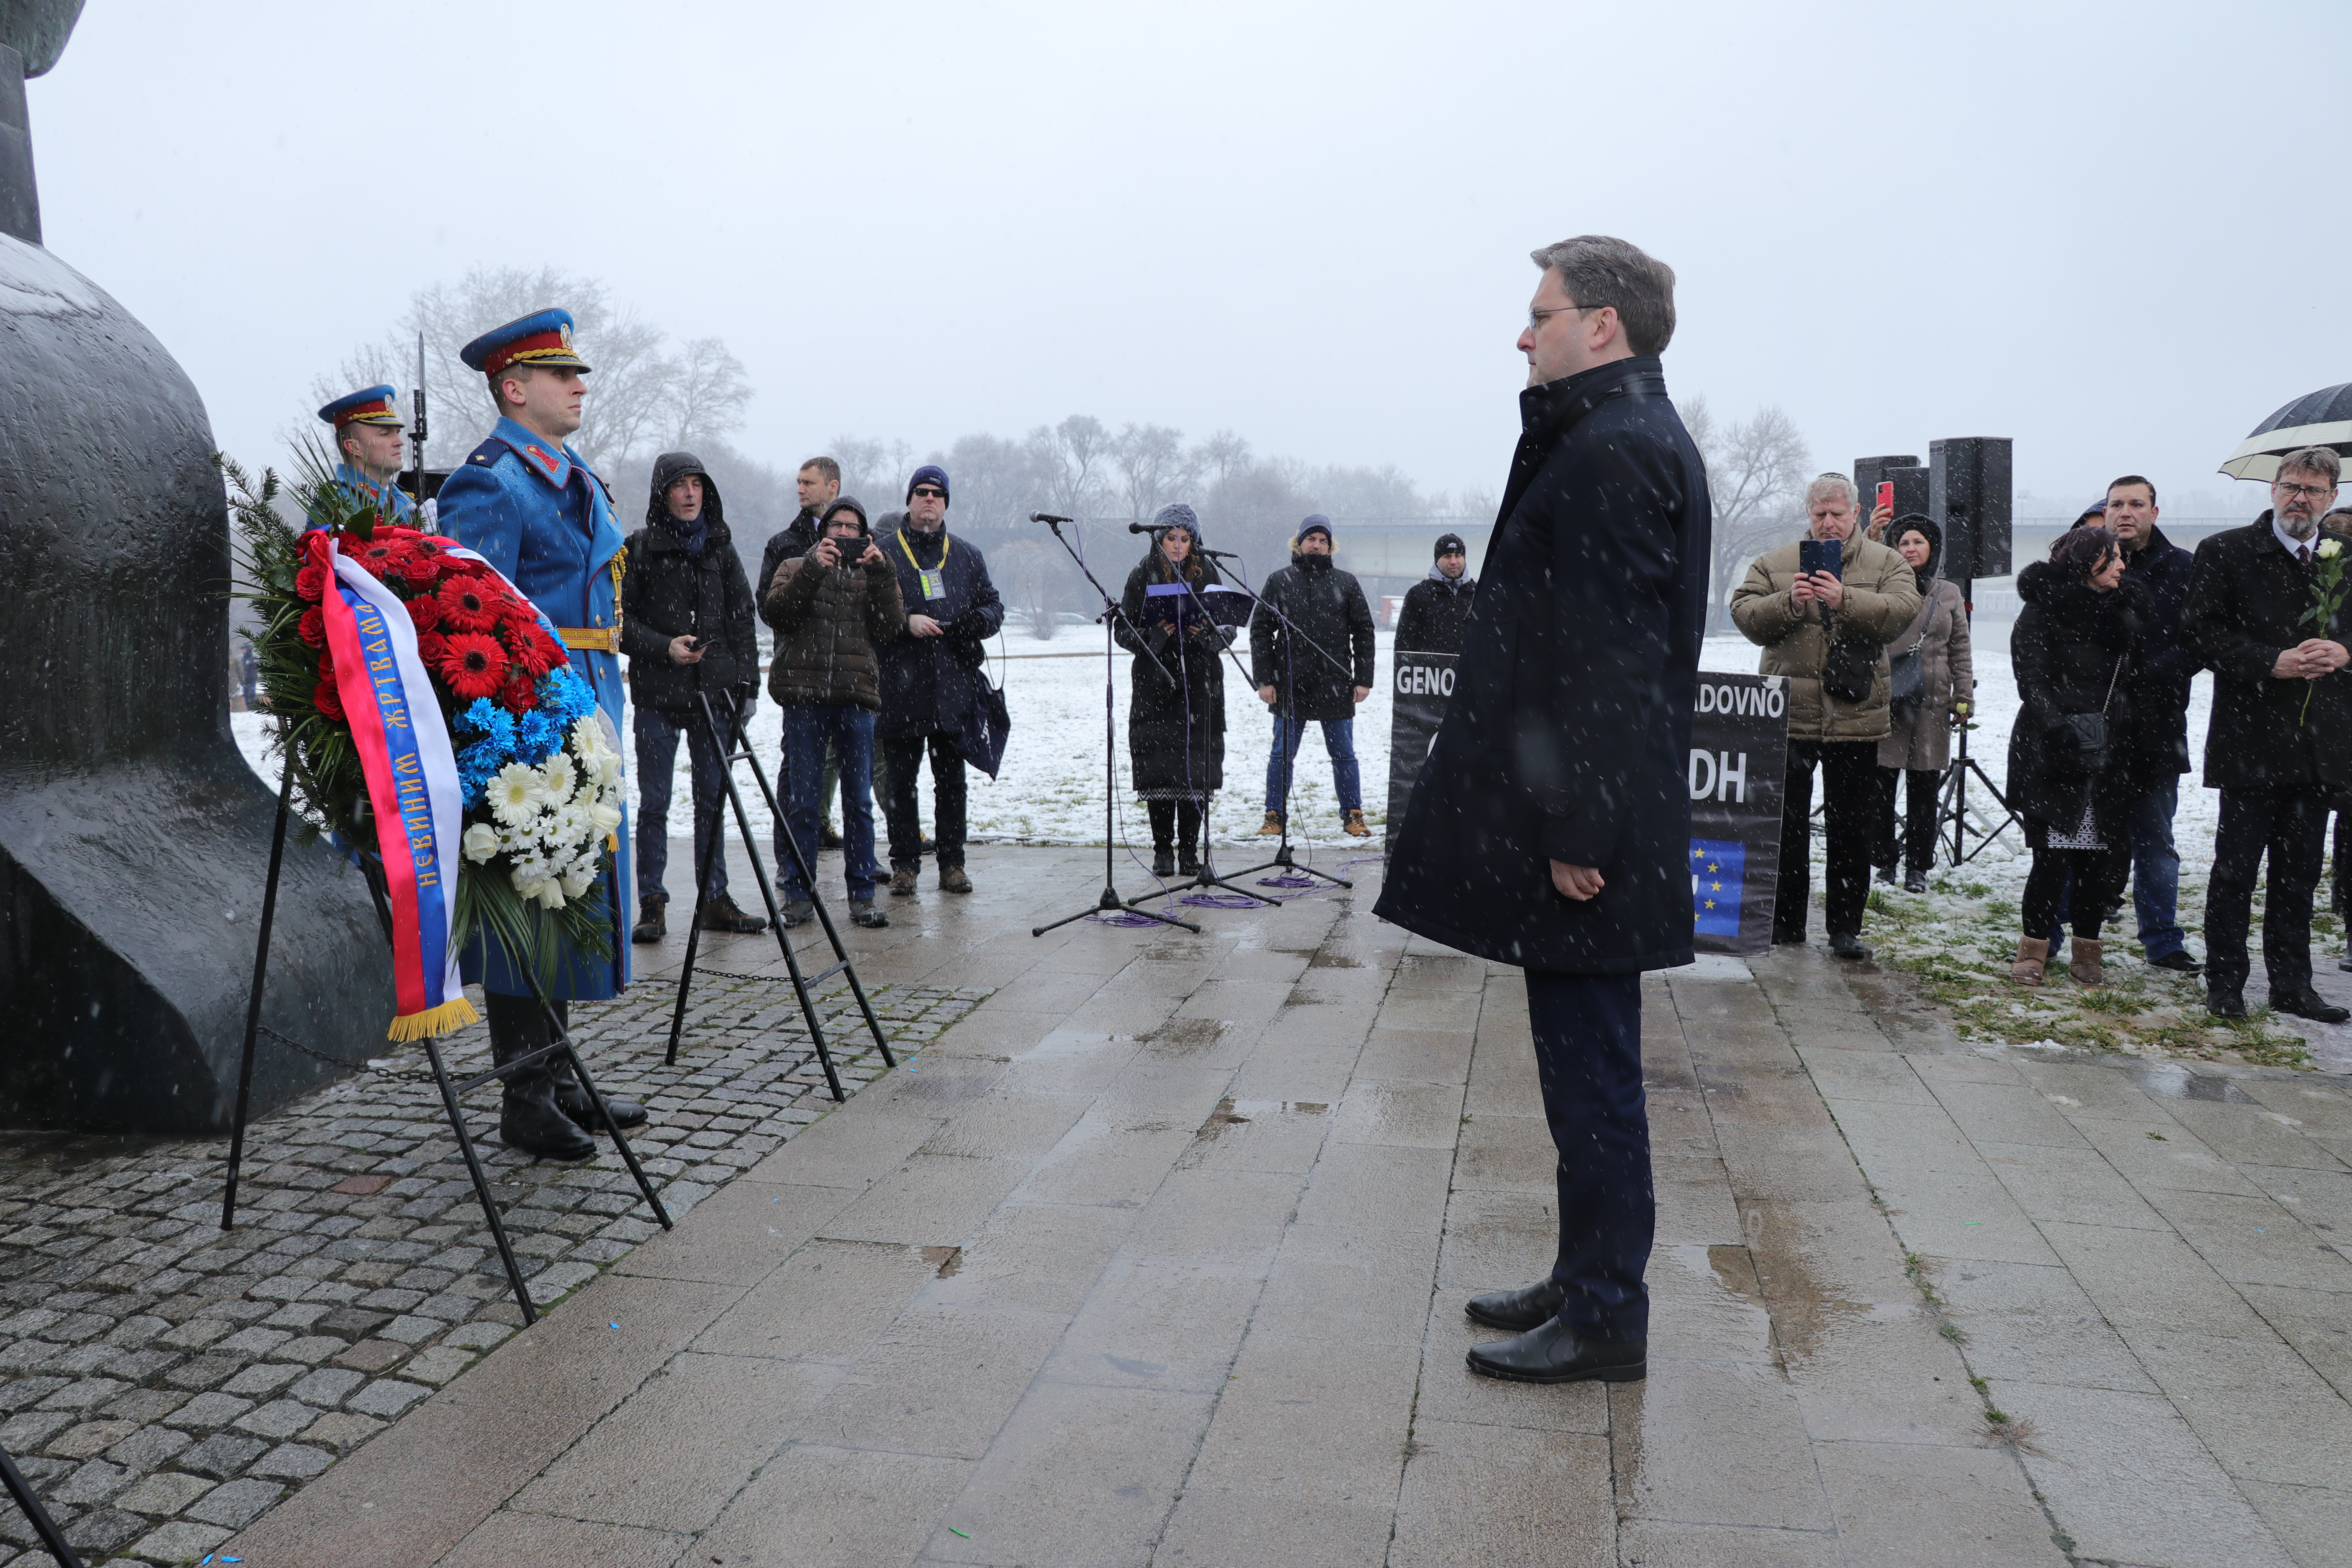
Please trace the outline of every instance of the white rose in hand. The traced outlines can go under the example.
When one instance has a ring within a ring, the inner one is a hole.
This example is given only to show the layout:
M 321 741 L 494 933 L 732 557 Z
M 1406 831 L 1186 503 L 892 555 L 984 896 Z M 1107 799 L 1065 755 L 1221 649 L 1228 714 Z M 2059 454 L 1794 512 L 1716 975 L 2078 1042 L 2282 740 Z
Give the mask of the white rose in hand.
M 2340 555 L 2343 550 L 2343 542 L 2341 539 L 2331 538 L 2322 542 L 2316 548 L 2315 553 L 2321 559 L 2333 559 Z

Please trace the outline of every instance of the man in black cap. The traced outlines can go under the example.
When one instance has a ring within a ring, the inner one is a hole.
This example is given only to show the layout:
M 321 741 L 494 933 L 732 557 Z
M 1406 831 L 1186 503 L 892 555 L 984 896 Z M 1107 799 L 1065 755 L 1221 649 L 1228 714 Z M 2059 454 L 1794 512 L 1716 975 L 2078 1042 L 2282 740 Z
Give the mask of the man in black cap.
M 1433 566 L 1426 578 L 1408 591 L 1397 625 L 1394 643 L 1395 650 L 1458 656 L 1472 606 L 1476 582 L 1466 574 L 1466 549 L 1460 535 L 1447 531 L 1436 540 Z
M 1375 674 L 1375 635 L 1370 608 L 1357 578 L 1335 566 L 1330 521 L 1320 513 L 1307 517 L 1292 544 L 1292 564 L 1268 574 L 1250 625 L 1252 665 L 1260 698 L 1273 712 L 1275 731 L 1267 768 L 1265 816 L 1260 834 L 1271 836 L 1284 832 L 1293 771 L 1306 721 L 1320 721 L 1345 834 L 1359 837 L 1370 835 L 1362 812 L 1360 772 L 1352 744 L 1356 708 L 1368 699 Z
M 934 782 L 939 886 L 944 891 L 967 894 L 973 889 L 965 868 L 966 762 L 960 736 L 986 687 L 983 642 L 1002 626 L 1003 606 L 980 549 L 948 533 L 944 522 L 950 500 L 948 474 L 938 465 L 923 465 L 909 479 L 903 525 L 879 541 L 880 551 L 897 571 L 905 611 L 905 635 L 881 644 L 882 708 L 877 732 L 887 775 L 886 806 L 894 896 L 915 895 L 922 857 L 918 788 L 921 761 L 928 749 Z
M 667 822 L 678 740 L 685 735 L 691 763 L 696 864 L 711 861 L 701 929 L 749 934 L 766 930 L 766 921 L 740 910 L 728 893 L 725 853 L 709 854 L 711 838 L 719 832 L 725 763 L 704 724 L 700 699 L 706 695 L 721 727 L 740 706 L 747 718 L 759 675 L 754 607 L 746 573 L 731 542 L 718 489 L 695 454 L 671 451 L 656 458 L 646 524 L 628 537 L 623 588 L 622 649 L 628 656 L 639 792 L 635 860 L 640 917 L 631 936 L 638 943 L 658 942 L 666 934 Z

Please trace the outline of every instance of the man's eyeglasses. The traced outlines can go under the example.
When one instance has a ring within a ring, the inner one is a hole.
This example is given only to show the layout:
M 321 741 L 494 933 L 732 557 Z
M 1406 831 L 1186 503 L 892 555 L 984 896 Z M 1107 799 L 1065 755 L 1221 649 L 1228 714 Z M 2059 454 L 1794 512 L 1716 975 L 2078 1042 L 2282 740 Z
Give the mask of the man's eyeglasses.
M 1602 305 L 1572 305 L 1565 307 L 1530 309 L 1528 315 L 1528 324 L 1530 330 L 1540 331 L 1544 317 L 1570 310 L 1580 312 L 1610 307 Z
M 2305 499 L 2316 500 L 2332 495 L 2337 487 L 2332 486 L 2324 487 L 2293 484 L 2282 480 L 2274 482 L 2274 488 L 2289 499 Z
M 946 499 L 947 492 L 932 486 L 919 486 L 910 492 L 913 497 L 929 499 Z

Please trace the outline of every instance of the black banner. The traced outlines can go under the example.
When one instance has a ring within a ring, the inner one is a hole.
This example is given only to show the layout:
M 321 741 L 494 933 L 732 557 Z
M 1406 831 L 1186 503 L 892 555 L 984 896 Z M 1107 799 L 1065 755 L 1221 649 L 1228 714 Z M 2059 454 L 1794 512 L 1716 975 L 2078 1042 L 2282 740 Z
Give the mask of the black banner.
M 1700 671 L 1687 778 L 1692 811 L 1690 847 L 1696 949 L 1700 952 L 1749 956 L 1768 951 L 1777 889 L 1787 742 L 1787 682 L 1784 678 Z
M 1391 844 L 1404 819 L 1407 805 L 1453 689 L 1458 656 L 1399 649 L 1394 652 L 1386 841 Z

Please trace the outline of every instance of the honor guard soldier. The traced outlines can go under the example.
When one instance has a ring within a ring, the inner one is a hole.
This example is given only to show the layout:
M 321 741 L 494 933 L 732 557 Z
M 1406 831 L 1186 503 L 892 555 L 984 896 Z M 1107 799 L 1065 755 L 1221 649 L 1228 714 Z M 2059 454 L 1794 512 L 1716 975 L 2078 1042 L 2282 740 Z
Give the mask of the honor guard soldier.
M 580 426 L 588 366 L 574 351 L 571 314 L 550 309 L 478 336 L 460 352 L 465 364 L 484 374 L 499 418 L 491 433 L 446 480 L 436 499 L 439 528 L 502 572 L 557 627 L 575 671 L 591 682 L 614 752 L 624 750 L 619 585 L 625 567 L 624 537 L 605 487 L 564 439 Z M 551 1158 L 581 1159 L 594 1153 L 595 1108 L 568 1067 L 545 1058 L 511 1073 L 505 1080 L 500 1134 L 509 1145 Z M 530 987 L 503 948 L 484 937 L 467 952 L 463 973 L 484 985 L 495 1061 L 502 1064 L 551 1042 L 547 1017 L 530 994 Z M 624 820 L 603 889 L 612 926 L 609 957 L 565 950 L 548 995 L 568 1028 L 567 1000 L 615 997 L 626 983 L 629 948 L 622 890 L 629 886 L 627 823 Z M 646 1121 L 641 1106 L 609 1099 L 615 1122 L 630 1127 Z
M 414 526 L 415 504 L 394 482 L 402 468 L 404 423 L 396 409 L 396 390 L 389 384 L 366 388 L 330 403 L 317 411 L 320 418 L 332 427 L 337 458 L 331 479 L 356 500 L 372 503 L 392 522 Z

